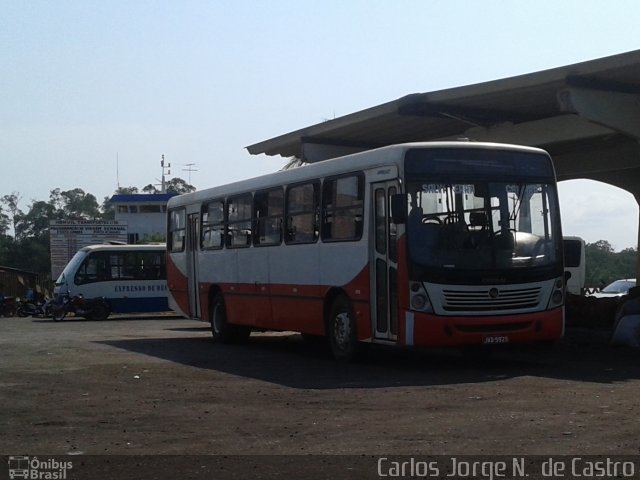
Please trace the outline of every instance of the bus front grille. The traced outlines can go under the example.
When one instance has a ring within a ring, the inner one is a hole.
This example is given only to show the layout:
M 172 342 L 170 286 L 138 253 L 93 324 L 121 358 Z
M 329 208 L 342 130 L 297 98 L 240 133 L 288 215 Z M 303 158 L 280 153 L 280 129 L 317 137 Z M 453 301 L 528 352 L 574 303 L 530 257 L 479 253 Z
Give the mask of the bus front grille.
M 541 287 L 535 287 L 519 288 L 515 287 L 495 288 L 481 288 L 461 290 L 451 289 L 442 289 L 443 298 L 442 309 L 448 312 L 464 313 L 469 312 L 502 312 L 524 310 L 532 309 L 538 306 L 540 302 Z

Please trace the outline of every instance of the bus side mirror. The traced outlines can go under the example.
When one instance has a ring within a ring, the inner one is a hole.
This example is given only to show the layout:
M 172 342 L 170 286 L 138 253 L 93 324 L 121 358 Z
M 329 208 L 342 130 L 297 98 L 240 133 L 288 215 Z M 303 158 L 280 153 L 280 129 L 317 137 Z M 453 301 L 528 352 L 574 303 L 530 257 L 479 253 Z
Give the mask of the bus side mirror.
M 406 223 L 407 217 L 407 209 L 408 199 L 406 194 L 395 194 L 391 196 L 391 218 L 393 223 L 398 224 L 402 224 Z

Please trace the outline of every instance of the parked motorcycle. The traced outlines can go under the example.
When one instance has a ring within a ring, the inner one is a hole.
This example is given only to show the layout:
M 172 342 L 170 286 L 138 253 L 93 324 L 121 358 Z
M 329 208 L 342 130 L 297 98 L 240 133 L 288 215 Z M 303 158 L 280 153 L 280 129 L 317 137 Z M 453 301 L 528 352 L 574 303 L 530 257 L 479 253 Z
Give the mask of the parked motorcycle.
M 71 313 L 75 316 L 83 317 L 90 320 L 106 320 L 111 312 L 109 303 L 103 297 L 99 297 L 86 299 L 81 295 L 70 296 L 64 295 L 58 303 L 53 303 L 52 308 L 52 317 L 54 321 L 62 321 L 67 315 Z
M 16 312 L 16 299 L 13 297 L 5 297 L 3 301 L 0 304 L 0 315 L 7 317 L 11 317 L 15 316 Z
M 30 316 L 43 318 L 52 316 L 52 300 L 50 299 L 40 303 L 35 303 L 24 299 L 19 301 L 16 310 L 16 315 L 19 317 L 26 317 Z

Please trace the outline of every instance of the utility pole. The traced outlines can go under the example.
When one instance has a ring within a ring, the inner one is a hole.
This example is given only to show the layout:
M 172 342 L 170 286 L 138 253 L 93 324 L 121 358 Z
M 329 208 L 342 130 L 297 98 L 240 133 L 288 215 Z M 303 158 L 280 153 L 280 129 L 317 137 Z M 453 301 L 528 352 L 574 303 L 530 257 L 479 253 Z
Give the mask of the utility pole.
M 165 171 L 166 169 L 166 175 L 170 175 L 170 171 L 169 169 L 171 166 L 170 162 L 165 165 L 165 157 L 163 153 L 162 155 L 161 166 L 162 170 L 161 183 L 161 193 L 166 193 Z

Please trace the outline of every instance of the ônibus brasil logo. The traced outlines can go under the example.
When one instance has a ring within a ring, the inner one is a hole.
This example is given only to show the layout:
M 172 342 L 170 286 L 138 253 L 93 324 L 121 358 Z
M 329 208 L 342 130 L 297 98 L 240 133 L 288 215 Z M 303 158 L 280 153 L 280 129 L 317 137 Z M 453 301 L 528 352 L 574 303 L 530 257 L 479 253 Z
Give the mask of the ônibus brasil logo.
M 72 462 L 68 461 L 61 461 L 54 459 L 39 460 L 37 457 L 21 456 L 10 456 L 8 461 L 9 475 L 10 479 L 56 480 L 63 480 L 67 479 L 67 471 L 73 468 Z

